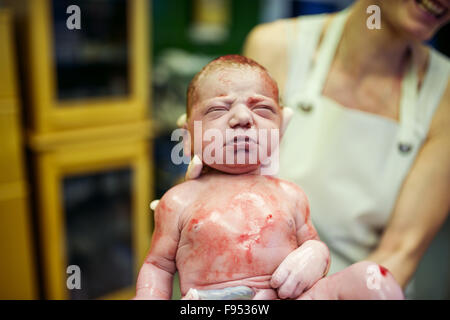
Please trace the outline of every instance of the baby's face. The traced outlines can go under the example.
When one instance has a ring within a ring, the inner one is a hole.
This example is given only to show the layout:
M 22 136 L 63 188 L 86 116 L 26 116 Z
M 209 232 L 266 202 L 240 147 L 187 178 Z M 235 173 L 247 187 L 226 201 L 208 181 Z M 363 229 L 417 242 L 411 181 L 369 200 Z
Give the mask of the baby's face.
M 270 155 L 273 149 L 279 142 L 278 136 L 271 143 L 271 130 L 279 130 L 282 122 L 282 115 L 278 100 L 278 90 L 273 80 L 266 73 L 255 68 L 245 67 L 240 69 L 235 67 L 225 67 L 211 72 L 197 83 L 197 97 L 192 106 L 188 122 L 188 128 L 194 140 L 201 139 L 204 163 L 218 170 L 234 174 L 247 173 L 258 169 L 265 157 L 260 155 Z M 222 155 L 223 163 L 209 163 L 205 161 L 205 154 L 210 154 L 216 158 Z M 196 136 L 194 132 L 194 121 L 202 121 L 202 137 Z M 220 132 L 223 143 L 217 143 L 206 135 L 208 131 L 215 135 Z M 260 132 L 265 132 L 267 138 Z M 213 152 L 209 152 L 214 145 Z

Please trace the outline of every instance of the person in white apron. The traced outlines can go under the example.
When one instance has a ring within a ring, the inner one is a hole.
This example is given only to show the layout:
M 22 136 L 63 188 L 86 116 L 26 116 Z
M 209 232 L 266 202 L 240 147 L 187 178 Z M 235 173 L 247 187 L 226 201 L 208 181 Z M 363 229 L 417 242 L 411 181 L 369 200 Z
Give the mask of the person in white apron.
M 296 183 L 303 188 L 310 201 L 311 217 L 320 237 L 330 248 L 332 259 L 330 275 L 358 261 L 367 259 L 376 248 L 393 211 L 402 186 L 426 138 L 435 111 L 440 103 L 447 86 L 450 67 L 449 59 L 430 48 L 427 72 L 418 91 L 418 69 L 413 58 L 403 77 L 399 110 L 399 121 L 371 113 L 346 107 L 321 94 L 350 11 L 346 9 L 335 16 L 323 35 L 321 34 L 328 15 L 304 16 L 298 19 L 297 26 L 287 28 L 288 45 L 287 54 L 287 76 L 283 92 L 284 105 L 295 110 L 294 115 L 283 137 L 281 145 L 279 177 Z M 270 69 L 260 57 L 265 54 L 248 47 L 252 44 L 247 43 L 246 55 Z M 410 285 L 406 291 L 406 297 L 413 297 Z M 256 41 L 251 39 L 246 42 Z
M 257 28 L 250 34 L 244 47 L 244 54 L 266 67 L 282 88 L 284 105 L 295 110 L 294 115 L 282 139 L 279 177 L 295 182 L 304 190 L 310 201 L 311 217 L 320 237 L 330 248 L 332 260 L 329 276 L 360 260 L 371 260 L 389 267 L 395 265 L 394 276 L 399 276 L 402 258 L 396 253 L 405 249 L 380 251 L 383 235 L 389 230 L 391 234 L 398 231 L 401 238 L 409 231 L 391 227 L 391 220 L 398 220 L 395 210 L 405 184 L 421 151 L 428 142 L 430 128 L 438 108 L 444 123 L 439 143 L 434 142 L 433 152 L 441 153 L 440 157 L 433 157 L 427 150 L 427 157 L 439 162 L 435 165 L 429 161 L 420 160 L 420 169 L 432 166 L 442 174 L 425 187 L 437 195 L 431 199 L 429 193 L 424 201 L 428 206 L 435 200 L 440 203 L 428 211 L 424 208 L 423 213 L 413 209 L 413 219 L 433 216 L 422 230 L 434 236 L 447 216 L 450 185 L 450 155 L 450 130 L 448 77 L 450 72 L 450 60 L 434 50 L 430 48 L 425 75 L 419 85 L 419 69 L 415 53 L 412 49 L 408 67 L 402 78 L 398 120 L 353 108 L 349 108 L 322 94 L 324 87 L 351 8 L 337 14 L 326 28 L 328 16 L 324 14 L 294 19 L 294 24 L 287 24 L 288 28 L 280 28 L 281 23 L 265 28 Z M 414 262 L 408 261 L 408 272 L 400 275 L 402 287 L 413 283 L 410 278 L 430 240 L 423 233 L 418 239 L 427 244 L 412 254 Z M 375 2 L 393 8 L 383 8 L 391 14 L 402 11 L 401 6 L 422 6 L 422 0 L 397 1 Z M 187 178 L 195 178 L 200 174 L 201 162 L 188 171 Z M 372 5 L 370 1 L 359 0 L 353 7 L 359 6 L 360 14 L 365 15 L 365 6 Z M 277 41 L 287 35 L 288 46 L 285 53 Z M 287 76 L 277 69 L 287 57 Z M 445 235 L 442 256 L 448 256 L 448 235 Z M 411 285 L 406 289 L 406 297 L 415 297 Z M 443 282 L 448 280 L 448 275 L 439 274 Z M 430 34 L 437 31 L 436 27 L 425 30 Z M 450 16 L 446 7 L 445 22 L 449 20 Z M 433 10 L 443 9 L 434 4 Z

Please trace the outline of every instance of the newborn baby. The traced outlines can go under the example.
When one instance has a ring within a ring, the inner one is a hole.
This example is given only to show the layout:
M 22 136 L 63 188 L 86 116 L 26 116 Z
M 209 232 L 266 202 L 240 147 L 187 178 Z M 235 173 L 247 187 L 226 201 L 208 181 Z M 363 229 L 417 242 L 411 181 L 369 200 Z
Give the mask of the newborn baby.
M 253 154 L 263 147 L 269 156 L 274 147 L 271 143 L 262 142 L 259 136 L 245 136 L 250 129 L 279 129 L 282 122 L 282 112 L 279 102 L 277 85 L 262 66 L 251 60 L 240 56 L 225 56 L 213 61 L 202 69 L 191 82 L 188 92 L 187 113 L 187 127 L 192 136 L 192 142 L 199 138 L 204 151 L 211 142 L 201 138 L 206 131 L 213 128 L 223 133 L 224 141 L 222 147 L 223 161 L 209 164 L 210 170 L 199 179 L 188 181 L 173 187 L 162 198 L 155 210 L 155 228 L 150 251 L 138 276 L 136 298 L 149 299 L 170 299 L 173 273 L 178 269 L 182 296 L 192 289 L 202 290 L 246 286 L 253 290 L 254 299 L 295 298 L 325 275 L 329 265 L 329 254 L 326 245 L 320 241 L 310 219 L 308 201 L 302 190 L 294 184 L 268 176 L 260 175 L 261 160 L 258 155 L 255 162 L 250 161 Z M 201 121 L 202 136 L 194 136 L 194 121 Z M 231 138 L 226 140 L 226 129 L 232 130 Z M 245 161 L 238 163 L 239 153 Z M 187 142 L 185 150 L 192 149 Z
M 252 60 L 232 54 L 216 59 L 203 68 L 192 80 L 188 90 L 186 127 L 193 138 L 184 140 L 186 154 L 204 155 L 191 145 L 201 146 L 204 151 L 214 143 L 215 149 L 211 153 L 216 161 L 204 163 L 207 169 L 200 178 L 182 183 L 172 188 L 162 198 L 155 209 L 155 228 L 150 250 L 140 271 L 137 282 L 135 299 L 171 299 L 173 275 L 178 269 L 182 296 L 186 298 L 201 298 L 202 293 L 211 293 L 223 298 L 283 299 L 298 298 L 326 275 L 330 262 L 328 247 L 319 238 L 311 222 L 307 197 L 299 187 L 292 183 L 262 174 L 262 164 L 274 155 L 279 140 L 267 142 L 260 134 L 261 130 L 279 130 L 282 123 L 282 110 L 279 101 L 277 85 L 264 68 Z M 221 133 L 223 137 L 219 144 L 204 137 L 211 128 Z M 323 298 L 328 284 L 319 281 L 315 295 Z M 194 130 L 195 123 L 201 124 L 201 131 Z M 305 298 L 315 298 L 312 291 Z M 258 133 L 250 135 L 252 129 Z

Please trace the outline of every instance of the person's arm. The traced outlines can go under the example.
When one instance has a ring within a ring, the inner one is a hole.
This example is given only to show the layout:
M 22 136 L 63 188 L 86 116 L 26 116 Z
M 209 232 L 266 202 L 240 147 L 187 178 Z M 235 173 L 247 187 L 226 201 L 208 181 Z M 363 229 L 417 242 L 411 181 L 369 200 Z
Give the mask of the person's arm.
M 277 289 L 278 296 L 282 299 L 297 298 L 305 291 L 311 288 L 316 282 L 327 274 L 330 264 L 330 256 L 328 248 L 319 238 L 310 218 L 309 202 L 303 191 L 298 187 L 291 183 L 287 183 L 283 182 L 282 186 L 290 202 L 295 204 L 294 213 L 294 218 L 296 229 L 297 242 L 299 247 L 288 255 L 282 262 L 273 274 L 270 283 L 272 288 Z
M 442 99 L 441 104 L 436 111 L 431 124 L 429 135 L 402 187 L 391 218 L 383 234 L 378 246 L 370 256 L 365 259 L 376 262 L 388 268 L 402 287 L 406 286 L 413 275 L 425 251 L 447 217 L 450 207 L 450 86 L 447 86 L 446 92 Z
M 134 299 L 170 299 L 172 294 L 172 284 L 173 276 L 176 270 L 175 258 L 179 240 L 180 234 L 178 225 L 180 208 L 178 203 L 172 200 L 171 195 L 174 191 L 169 191 L 159 202 L 156 208 L 155 215 L 155 229 L 153 235 L 151 247 L 138 276 L 136 287 L 136 295 Z

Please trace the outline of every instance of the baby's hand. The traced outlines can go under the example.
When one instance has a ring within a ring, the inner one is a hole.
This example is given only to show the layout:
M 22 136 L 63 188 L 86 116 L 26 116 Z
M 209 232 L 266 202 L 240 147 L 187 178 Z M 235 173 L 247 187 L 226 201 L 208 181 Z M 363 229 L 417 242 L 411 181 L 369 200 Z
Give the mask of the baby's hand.
M 272 288 L 277 289 L 279 298 L 284 299 L 291 299 L 298 298 L 302 293 L 310 288 L 320 279 L 325 276 L 328 271 L 329 265 L 329 251 L 327 247 L 323 242 L 316 240 L 308 240 L 298 248 L 287 256 L 275 271 L 272 276 L 270 284 Z

